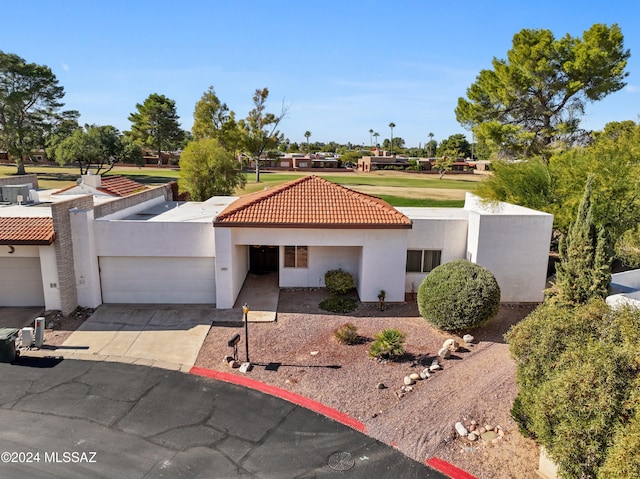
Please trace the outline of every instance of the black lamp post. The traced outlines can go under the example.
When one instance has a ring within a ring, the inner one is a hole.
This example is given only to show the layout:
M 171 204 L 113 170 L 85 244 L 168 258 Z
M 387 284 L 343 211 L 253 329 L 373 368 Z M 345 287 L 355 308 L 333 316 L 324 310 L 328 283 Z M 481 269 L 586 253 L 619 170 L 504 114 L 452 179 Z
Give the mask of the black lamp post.
M 248 316 L 249 308 L 247 303 L 245 303 L 242 308 L 243 312 L 245 327 L 245 342 L 246 362 L 248 363 L 250 362 L 249 355 L 249 351 L 248 330 Z

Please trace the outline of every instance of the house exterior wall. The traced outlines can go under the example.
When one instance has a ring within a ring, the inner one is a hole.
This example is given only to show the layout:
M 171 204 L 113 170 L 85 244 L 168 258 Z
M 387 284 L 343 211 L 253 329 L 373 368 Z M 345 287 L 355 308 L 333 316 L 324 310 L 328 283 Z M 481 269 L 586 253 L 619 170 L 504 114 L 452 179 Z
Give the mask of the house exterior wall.
M 324 275 L 327 271 L 335 269 L 341 269 L 352 274 L 355 283 L 358 283 L 359 273 L 360 247 L 334 246 L 327 247 L 321 246 L 310 246 L 308 250 L 308 268 L 296 268 L 284 267 L 284 245 L 280 249 L 279 261 L 280 259 L 279 281 L 280 287 L 325 287 Z
M 441 264 L 466 257 L 467 245 L 467 220 L 463 218 L 412 218 L 413 228 L 407 232 L 407 250 L 441 250 Z M 428 273 L 406 272 L 405 277 L 405 293 L 417 293 L 420 285 Z
M 73 252 L 75 270 L 78 305 L 82 307 L 95 308 L 102 304 L 101 285 L 100 280 L 98 258 L 96 251 L 96 243 L 94 231 L 94 213 L 93 209 L 82 210 L 78 209 L 74 209 L 70 211 L 70 223 L 74 247 Z
M 364 230 L 365 240 L 362 250 L 360 286 L 358 290 L 361 302 L 378 302 L 378 295 L 381 290 L 386 291 L 386 302 L 399 302 L 404 301 L 405 297 L 404 285 L 405 279 L 407 240 L 407 229 L 398 229 L 396 230 Z
M 494 275 L 501 289 L 501 302 L 541 302 L 544 298 L 549 249 L 553 220 L 553 216 L 518 207 L 513 207 L 504 211 L 488 212 L 480 208 L 469 211 L 469 250 L 472 261 L 490 270 Z M 470 208 L 475 208 L 471 202 Z
M 61 296 L 60 291 L 55 248 L 52 244 L 48 246 L 38 246 L 38 253 L 40 260 L 43 288 L 45 303 L 45 310 L 52 311 L 61 310 Z

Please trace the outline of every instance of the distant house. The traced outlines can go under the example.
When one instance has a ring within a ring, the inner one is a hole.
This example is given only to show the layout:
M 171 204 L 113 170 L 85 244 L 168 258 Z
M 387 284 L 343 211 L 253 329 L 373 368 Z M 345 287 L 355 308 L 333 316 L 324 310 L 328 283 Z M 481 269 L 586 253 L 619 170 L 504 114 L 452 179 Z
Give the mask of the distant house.
M 274 272 L 281 287 L 323 287 L 325 271 L 340 268 L 353 274 L 360 300 L 375 303 L 380 290 L 385 290 L 388 302 L 404 302 L 406 293 L 415 293 L 422 280 L 438 264 L 465 258 L 488 268 L 496 276 L 504 302 L 537 302 L 543 299 L 553 216 L 544 213 L 503 203 L 490 208 L 468 193 L 463 208 L 395 208 L 379 199 L 330 182 L 314 175 L 305 177 L 242 197 L 215 197 L 201 203 L 172 201 L 171 186 L 152 187 L 120 196 L 98 195 L 89 190 L 81 195 L 50 194 L 50 202 L 19 204 L 7 202 L 0 204 L 0 306 L 42 306 L 69 314 L 78 306 L 95 307 L 104 303 L 204 303 L 224 309 L 233 307 L 249 271 Z M 0 189 L 16 180 L 0 178 Z
M 137 182 L 122 176 L 105 176 L 89 174 L 83 175 L 78 179 L 77 184 L 58 191 L 52 194 L 59 195 L 86 195 L 119 197 L 128 196 L 149 189 L 146 185 Z

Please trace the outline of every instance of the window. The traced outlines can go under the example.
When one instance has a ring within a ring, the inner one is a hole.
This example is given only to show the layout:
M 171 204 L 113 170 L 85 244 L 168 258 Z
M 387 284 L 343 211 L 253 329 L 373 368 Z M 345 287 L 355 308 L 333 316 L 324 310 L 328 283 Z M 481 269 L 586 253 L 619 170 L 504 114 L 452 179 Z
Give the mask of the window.
M 291 268 L 307 268 L 308 262 L 308 246 L 284 246 L 284 267 Z
M 429 272 L 439 265 L 441 261 L 441 250 L 407 250 L 407 257 L 406 272 Z

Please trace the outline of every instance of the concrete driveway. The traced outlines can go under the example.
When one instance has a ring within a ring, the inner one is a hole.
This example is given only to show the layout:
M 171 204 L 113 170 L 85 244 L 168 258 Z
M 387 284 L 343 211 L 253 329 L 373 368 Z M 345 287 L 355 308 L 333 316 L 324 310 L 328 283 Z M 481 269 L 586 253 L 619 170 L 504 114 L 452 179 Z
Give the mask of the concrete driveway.
M 16 328 L 20 329 L 23 327 L 29 326 L 33 327 L 35 319 L 39 316 L 42 316 L 44 312 L 44 308 L 40 307 L 0 307 L 0 328 Z
M 204 305 L 102 305 L 59 347 L 53 350 L 45 349 L 24 353 L 30 356 L 61 356 L 67 359 L 113 361 L 158 367 L 168 369 L 188 371 L 194 364 L 216 313 L 214 306 Z

